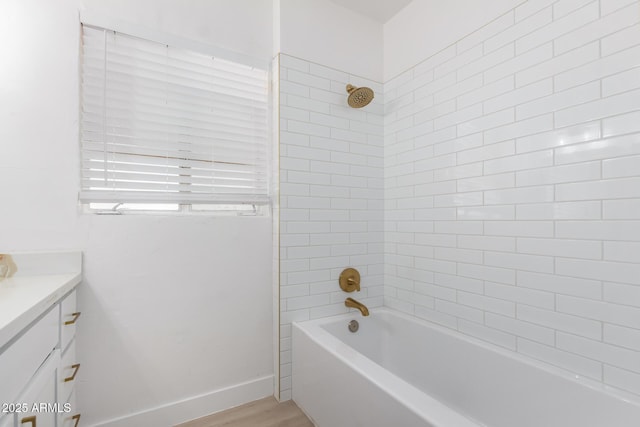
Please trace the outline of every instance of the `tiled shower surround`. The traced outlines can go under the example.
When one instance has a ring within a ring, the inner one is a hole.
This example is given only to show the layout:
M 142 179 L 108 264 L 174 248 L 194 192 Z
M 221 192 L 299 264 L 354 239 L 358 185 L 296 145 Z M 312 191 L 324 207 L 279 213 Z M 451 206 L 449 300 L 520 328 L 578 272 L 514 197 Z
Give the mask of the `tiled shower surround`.
M 280 344 L 280 400 L 291 398 L 291 322 L 329 316 L 348 312 L 343 302 L 347 296 L 352 296 L 372 308 L 383 304 L 383 171 L 383 107 L 382 84 L 282 54 L 280 58 Z M 375 103 L 362 110 L 352 109 L 346 105 L 347 83 L 371 87 L 376 93 Z M 357 268 L 362 276 L 361 292 L 350 295 L 342 292 L 338 285 L 340 271 L 349 266 Z
M 371 306 L 385 305 L 632 393 L 640 394 L 640 23 L 640 3 L 636 0 L 529 0 L 398 76 L 381 85 L 281 54 L 280 81 L 280 197 L 281 400 L 290 399 L 290 322 L 346 312 L 336 279 L 343 267 L 354 266 L 362 272 L 363 291 L 354 297 Z M 357 111 L 346 106 L 345 84 L 372 86 L 377 95 L 371 105 Z
M 640 394 L 640 54 L 640 2 L 625 0 L 539 0 L 526 2 L 385 84 L 385 305 L 633 393 Z

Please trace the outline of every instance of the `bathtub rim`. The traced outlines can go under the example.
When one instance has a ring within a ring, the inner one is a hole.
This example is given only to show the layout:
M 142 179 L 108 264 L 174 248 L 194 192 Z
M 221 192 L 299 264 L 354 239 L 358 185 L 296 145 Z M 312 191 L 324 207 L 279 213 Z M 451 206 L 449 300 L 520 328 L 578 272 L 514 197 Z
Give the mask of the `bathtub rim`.
M 546 362 L 499 346 L 479 339 L 415 316 L 387 307 L 370 308 L 371 315 L 374 316 L 378 313 L 387 313 L 400 318 L 406 321 L 410 321 L 468 343 L 496 353 L 570 381 L 575 384 L 604 394 L 612 398 L 634 406 L 640 409 L 640 397 L 633 394 L 597 381 L 588 377 L 582 376 Z M 421 393 L 427 394 L 408 382 L 386 370 L 378 364 L 345 343 L 322 327 L 325 324 L 361 318 L 355 311 L 323 318 L 292 322 L 293 326 L 299 329 L 315 342 L 321 345 L 327 340 L 336 342 L 338 347 L 330 347 L 329 350 L 339 358 L 364 376 L 365 371 L 355 364 L 352 359 L 346 356 L 344 347 L 357 355 L 356 359 L 362 363 L 367 362 L 380 370 L 385 371 L 411 388 Z M 431 398 L 436 402 L 451 411 L 457 412 L 435 398 Z M 464 417 L 465 420 L 471 420 L 473 427 L 482 425 L 478 421 Z M 418 408 L 416 412 L 423 415 L 423 411 Z

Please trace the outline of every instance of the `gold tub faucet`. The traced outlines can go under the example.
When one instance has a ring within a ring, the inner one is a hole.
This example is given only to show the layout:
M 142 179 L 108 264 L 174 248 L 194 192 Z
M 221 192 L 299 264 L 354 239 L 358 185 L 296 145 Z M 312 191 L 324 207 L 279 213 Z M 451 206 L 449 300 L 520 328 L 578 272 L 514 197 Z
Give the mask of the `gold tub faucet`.
M 359 302 L 352 298 L 347 298 L 345 301 L 345 306 L 352 308 L 355 308 L 359 310 L 363 316 L 369 316 L 369 311 L 367 307 L 363 304 Z

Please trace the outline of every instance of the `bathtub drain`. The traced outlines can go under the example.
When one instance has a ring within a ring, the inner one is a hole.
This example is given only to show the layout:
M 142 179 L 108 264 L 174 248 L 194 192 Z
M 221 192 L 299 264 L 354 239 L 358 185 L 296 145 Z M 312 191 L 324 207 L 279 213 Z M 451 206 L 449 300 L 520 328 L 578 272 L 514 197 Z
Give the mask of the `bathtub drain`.
M 358 321 L 354 320 L 351 320 L 349 323 L 348 327 L 349 331 L 353 333 L 357 332 L 359 328 L 359 324 Z

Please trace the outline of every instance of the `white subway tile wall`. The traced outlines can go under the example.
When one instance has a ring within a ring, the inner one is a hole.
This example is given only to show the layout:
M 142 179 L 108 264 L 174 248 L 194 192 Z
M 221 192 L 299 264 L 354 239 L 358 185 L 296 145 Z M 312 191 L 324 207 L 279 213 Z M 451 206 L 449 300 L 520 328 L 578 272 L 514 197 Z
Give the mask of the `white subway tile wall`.
M 272 200 L 272 274 L 272 301 L 273 313 L 279 312 L 279 297 L 281 293 L 279 287 L 280 263 L 279 250 L 283 240 L 279 238 L 280 234 L 280 229 L 279 218 L 281 217 L 279 203 L 278 204 L 281 186 L 279 180 L 279 148 L 276 147 L 269 153 L 272 160 L 271 165 L 271 179 L 270 183 Z M 279 128 L 278 124 L 279 116 L 280 95 L 279 58 L 275 57 L 271 64 L 271 81 L 272 95 L 271 104 L 272 108 L 270 122 L 271 120 L 271 135 L 272 141 L 279 141 Z M 274 357 L 273 363 L 274 373 L 274 395 L 278 398 L 281 384 L 280 379 L 280 362 L 279 357 Z M 279 317 L 273 316 L 273 349 L 279 349 L 280 343 L 281 328 L 279 322 Z M 295 268 L 295 263 L 290 267 Z M 289 189 L 286 191 L 293 191 L 295 190 Z M 291 243 L 296 240 L 290 240 Z
M 631 393 L 640 394 L 640 3 L 635 0 L 529 0 L 384 85 L 384 200 L 385 230 L 384 304 L 475 337 Z
M 347 312 L 344 301 L 349 295 L 371 307 L 383 305 L 384 211 L 384 189 L 383 88 L 382 84 L 286 55 L 280 54 L 280 222 L 280 400 L 291 399 L 291 322 L 324 317 Z M 376 93 L 373 102 L 363 109 L 351 109 L 347 103 L 346 84 L 370 87 Z M 361 274 L 361 292 L 348 295 L 339 288 L 338 276 L 345 267 L 356 267 Z

